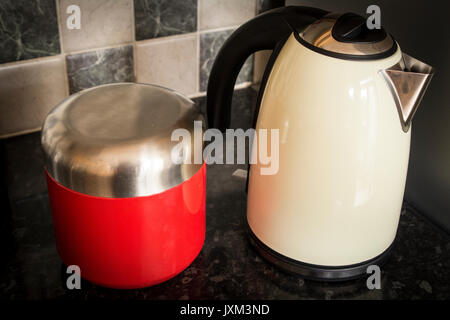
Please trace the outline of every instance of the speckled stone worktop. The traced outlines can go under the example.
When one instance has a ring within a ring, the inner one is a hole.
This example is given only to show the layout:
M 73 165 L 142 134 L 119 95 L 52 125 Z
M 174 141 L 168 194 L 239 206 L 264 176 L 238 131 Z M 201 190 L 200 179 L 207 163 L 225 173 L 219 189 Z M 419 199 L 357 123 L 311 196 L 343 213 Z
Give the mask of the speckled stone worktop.
M 190 267 L 176 277 L 160 285 L 138 290 L 116 290 L 103 288 L 83 281 L 81 290 L 69 290 L 65 288 L 65 273 L 55 248 L 50 211 L 42 168 L 42 159 L 38 133 L 1 141 L 3 172 L 8 192 L 2 191 L 2 256 L 0 280 L 0 299 L 7 299 L 237 299 L 450 299 L 450 237 L 406 205 L 402 213 L 398 234 L 390 260 L 382 269 L 381 290 L 367 290 L 365 278 L 341 283 L 322 283 L 310 281 L 282 272 L 260 258 L 248 242 L 244 225 L 246 203 L 245 180 L 231 177 L 237 168 L 246 169 L 245 165 L 209 165 L 207 176 L 207 220 L 206 241 L 200 254 Z M 238 116 L 233 119 L 234 127 L 245 127 L 249 121 L 256 94 L 253 89 L 249 88 L 235 93 L 233 109 Z M 204 99 L 199 99 L 200 104 L 204 109 Z

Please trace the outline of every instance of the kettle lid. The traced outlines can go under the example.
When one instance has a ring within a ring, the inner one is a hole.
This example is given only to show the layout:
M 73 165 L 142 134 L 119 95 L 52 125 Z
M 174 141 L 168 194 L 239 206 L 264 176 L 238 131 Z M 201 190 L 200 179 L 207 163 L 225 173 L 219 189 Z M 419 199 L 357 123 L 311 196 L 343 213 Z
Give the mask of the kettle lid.
M 48 115 L 43 126 L 41 140 L 45 158 L 45 167 L 50 176 L 58 183 L 74 191 L 93 196 L 115 198 L 124 198 L 150 195 L 162 192 L 183 182 L 191 177 L 200 169 L 202 164 L 174 163 L 171 157 L 172 148 L 181 142 L 171 140 L 172 131 L 179 128 L 188 130 L 193 138 L 195 120 L 201 121 L 204 128 L 204 119 L 196 105 L 189 99 L 174 91 L 159 86 L 130 83 L 104 85 L 82 91 L 67 98 L 54 108 Z M 193 139 L 186 141 L 182 140 L 183 154 L 193 154 Z
M 366 19 L 359 15 L 352 13 L 341 14 L 333 13 L 325 16 L 302 30 L 298 30 L 294 34 L 299 42 L 311 49 L 317 52 L 337 58 L 352 60 L 368 60 L 385 58 L 394 54 L 397 49 L 397 45 L 391 36 L 382 27 L 371 29 L 367 27 Z

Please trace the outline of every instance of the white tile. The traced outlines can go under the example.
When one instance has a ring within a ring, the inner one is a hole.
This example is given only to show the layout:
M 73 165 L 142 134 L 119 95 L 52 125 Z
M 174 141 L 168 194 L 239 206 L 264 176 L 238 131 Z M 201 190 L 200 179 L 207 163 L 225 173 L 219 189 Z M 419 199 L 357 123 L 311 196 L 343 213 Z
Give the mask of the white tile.
M 27 62 L 8 65 L 0 67 L 0 95 L 1 99 L 0 108 L 0 137 L 3 137 L 40 128 L 47 114 L 53 107 L 67 96 L 67 82 L 65 72 L 64 59 L 61 55 L 56 57 L 33 60 Z
M 132 15 L 132 0 L 59 0 L 59 24 L 62 41 L 62 47 L 65 52 L 69 52 L 115 45 L 125 43 L 129 43 L 133 41 L 133 31 L 134 29 Z M 71 30 L 67 28 L 67 20 L 70 15 L 66 12 L 69 5 L 79 5 L 81 14 L 81 28 Z
M 255 16 L 256 8 L 256 0 L 199 0 L 199 29 L 203 30 L 235 26 L 240 25 Z
M 186 95 L 192 94 L 198 92 L 198 68 L 197 37 L 196 33 L 184 36 L 164 38 L 160 40 L 153 40 L 136 43 L 136 50 L 135 57 L 137 82 L 155 84 L 167 87 L 178 91 Z

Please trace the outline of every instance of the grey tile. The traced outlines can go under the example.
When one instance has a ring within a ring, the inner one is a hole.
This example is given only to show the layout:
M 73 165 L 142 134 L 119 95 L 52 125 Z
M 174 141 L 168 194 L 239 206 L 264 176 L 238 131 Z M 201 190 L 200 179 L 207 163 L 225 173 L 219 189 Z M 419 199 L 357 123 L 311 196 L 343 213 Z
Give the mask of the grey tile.
M 0 5 L 0 63 L 29 59 L 33 58 L 58 54 L 60 49 L 56 9 L 56 4 L 54 0 L 29 1 L 23 0 L 1 0 Z
M 134 0 L 135 22 L 135 34 L 136 40 L 140 40 L 161 37 L 178 34 L 193 32 L 197 31 L 197 0 Z
M 133 46 L 120 47 L 94 51 L 72 55 L 68 55 L 66 58 L 67 69 L 69 84 L 69 89 L 71 94 L 82 90 L 88 88 L 103 84 L 122 82 L 134 82 L 133 59 Z
M 226 30 L 222 31 L 203 33 L 200 36 L 200 91 L 206 91 L 207 87 L 208 79 L 210 72 L 216 56 L 221 47 L 225 41 L 231 34 L 235 30 Z M 253 75 L 253 55 L 247 59 L 242 68 L 236 80 L 236 84 L 242 83 L 248 81 L 252 81 Z

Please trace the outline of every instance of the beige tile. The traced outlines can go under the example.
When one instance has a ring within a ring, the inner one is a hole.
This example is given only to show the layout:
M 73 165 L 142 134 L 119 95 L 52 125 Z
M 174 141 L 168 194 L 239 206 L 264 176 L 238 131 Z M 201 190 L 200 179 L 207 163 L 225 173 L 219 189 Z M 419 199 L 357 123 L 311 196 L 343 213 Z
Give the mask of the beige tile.
M 59 0 L 59 23 L 62 40 L 62 47 L 65 52 L 72 52 L 85 49 L 96 48 L 132 42 L 133 39 L 132 0 Z M 67 27 L 67 20 L 69 16 L 66 12 L 68 5 L 79 5 L 81 13 L 81 28 L 70 30 Z
M 155 84 L 167 87 L 188 95 L 198 92 L 198 65 L 197 42 L 197 35 L 193 34 L 188 36 L 171 37 L 160 40 L 153 40 L 141 42 L 137 42 L 135 57 L 137 82 Z
M 256 83 L 262 82 L 261 81 L 268 61 L 272 52 L 272 50 L 263 50 L 255 53 L 254 67 L 253 82 Z
M 61 55 L 56 57 L 48 58 L 4 66 L 0 67 L 0 137 L 4 137 L 25 131 L 36 129 L 42 126 L 44 120 L 48 111 L 68 95 L 67 93 L 64 64 L 64 59 Z
M 226 27 L 235 26 L 239 25 L 245 22 L 255 16 L 256 8 L 256 0 L 199 0 L 199 29 L 203 30 Z

